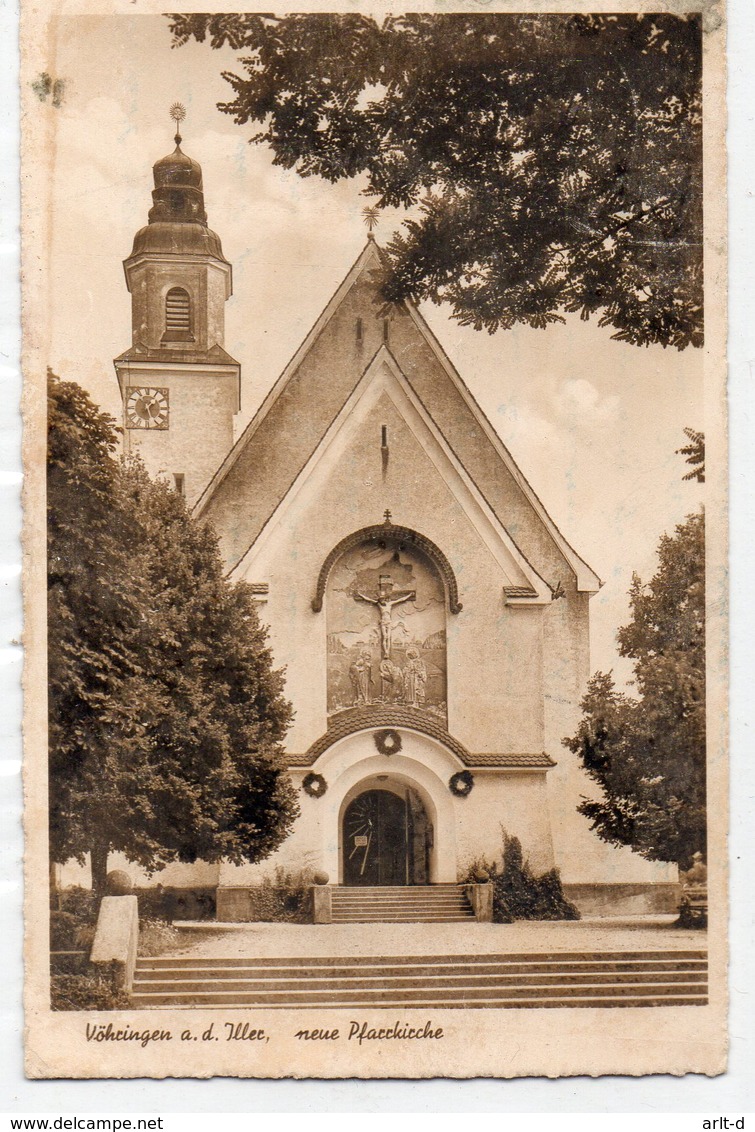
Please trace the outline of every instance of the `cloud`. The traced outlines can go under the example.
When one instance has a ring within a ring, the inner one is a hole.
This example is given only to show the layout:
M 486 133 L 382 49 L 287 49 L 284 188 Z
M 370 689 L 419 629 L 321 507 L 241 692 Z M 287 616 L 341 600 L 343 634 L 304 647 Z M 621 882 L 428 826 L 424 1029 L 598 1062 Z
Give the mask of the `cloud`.
M 597 387 L 585 378 L 566 379 L 556 394 L 554 406 L 557 413 L 565 423 L 574 426 L 604 425 L 618 421 L 620 410 L 620 399 L 618 395 L 602 396 Z

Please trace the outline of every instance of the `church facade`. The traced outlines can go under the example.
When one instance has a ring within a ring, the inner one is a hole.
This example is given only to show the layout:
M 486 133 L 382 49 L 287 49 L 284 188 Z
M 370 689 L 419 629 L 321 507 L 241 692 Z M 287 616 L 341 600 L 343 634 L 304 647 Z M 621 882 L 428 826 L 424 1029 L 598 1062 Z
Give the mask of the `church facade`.
M 201 167 L 182 152 L 178 137 L 175 152 L 154 165 L 153 205 L 124 265 L 132 303 L 132 346 L 114 361 L 122 396 L 125 450 L 138 450 L 151 474 L 168 476 L 200 519 L 214 525 L 230 578 L 251 583 L 296 715 L 286 741 L 289 772 L 300 789 L 301 816 L 276 856 L 256 866 L 172 866 L 158 877 L 164 884 L 217 884 L 219 918 L 242 918 L 243 893 L 277 867 L 323 871 L 334 886 L 453 884 L 477 863 L 500 861 L 502 832 L 517 836 L 535 874 L 558 866 L 568 894 L 586 911 L 658 909 L 674 897 L 672 871 L 601 843 L 576 810 L 590 783 L 561 738 L 574 732 L 589 672 L 589 602 L 601 582 L 549 516 L 413 303 L 386 308 L 380 297 L 381 251 L 371 235 L 296 354 L 234 444 L 234 418 L 239 409 L 240 364 L 224 350 L 224 305 L 232 291 L 232 270 L 206 220 Z

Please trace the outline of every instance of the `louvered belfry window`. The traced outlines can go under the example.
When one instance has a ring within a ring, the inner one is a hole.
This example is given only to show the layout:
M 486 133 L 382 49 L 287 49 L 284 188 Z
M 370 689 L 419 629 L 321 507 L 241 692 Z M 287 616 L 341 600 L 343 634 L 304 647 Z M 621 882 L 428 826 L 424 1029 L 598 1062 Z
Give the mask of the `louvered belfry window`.
M 190 296 L 185 289 L 176 287 L 169 290 L 166 296 L 165 323 L 165 339 L 178 341 L 191 339 L 192 335 L 191 318 L 191 309 Z

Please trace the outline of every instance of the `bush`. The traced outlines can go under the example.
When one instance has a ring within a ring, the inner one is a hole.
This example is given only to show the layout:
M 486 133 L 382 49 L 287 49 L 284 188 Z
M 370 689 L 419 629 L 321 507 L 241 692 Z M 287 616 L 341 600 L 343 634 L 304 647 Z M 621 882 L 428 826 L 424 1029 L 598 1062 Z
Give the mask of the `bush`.
M 50 913 L 50 947 L 52 951 L 72 951 L 76 949 L 76 934 L 80 926 L 78 918 L 68 912 L 62 911 Z
M 250 921 L 271 922 L 305 923 L 311 921 L 311 911 L 309 901 L 309 890 L 313 883 L 313 873 L 308 869 L 289 871 L 278 865 L 274 871 L 273 877 L 263 876 L 261 885 L 249 891 Z
M 577 920 L 581 917 L 576 907 L 564 897 L 559 871 L 555 868 L 538 877 L 534 876 L 529 866 L 524 860 L 520 840 L 515 837 L 508 837 L 504 832 L 503 857 L 503 867 L 501 872 L 494 876 L 493 917 L 494 922 L 508 923 L 517 920 Z
M 71 1011 L 78 1010 L 104 1010 L 125 1009 L 129 1007 L 129 996 L 123 991 L 115 991 L 109 976 L 92 973 L 83 974 L 60 974 L 51 976 L 51 1009 Z
M 458 883 L 463 884 L 479 883 L 479 878 L 484 875 L 493 880 L 500 870 L 499 864 L 495 862 L 490 862 L 483 854 L 472 859 L 466 868 L 458 874 Z
M 576 907 L 565 898 L 558 870 L 554 868 L 536 878 L 524 860 L 521 844 L 518 838 L 509 836 L 503 831 L 503 861 L 501 866 L 496 862 L 490 862 L 483 856 L 473 859 L 460 878 L 460 883 L 475 883 L 480 875 L 487 874 L 494 887 L 493 902 L 493 922 L 508 923 L 518 920 L 577 920 L 581 917 Z
M 68 951 L 64 952 L 51 952 L 50 961 L 50 975 L 70 975 L 86 973 L 89 967 L 89 954 L 85 951 Z
M 81 923 L 96 923 L 100 903 L 90 890 L 75 886 L 61 891 L 58 896 L 60 910 L 73 916 Z
M 163 920 L 145 919 L 140 919 L 138 951 L 140 956 L 155 956 L 174 949 L 179 945 L 180 937 L 180 932 Z
M 186 889 L 158 886 L 134 889 L 138 899 L 140 918 L 154 921 L 159 920 L 170 922 L 177 920 L 211 920 L 215 918 L 216 908 L 216 889 L 209 887 L 197 887 Z

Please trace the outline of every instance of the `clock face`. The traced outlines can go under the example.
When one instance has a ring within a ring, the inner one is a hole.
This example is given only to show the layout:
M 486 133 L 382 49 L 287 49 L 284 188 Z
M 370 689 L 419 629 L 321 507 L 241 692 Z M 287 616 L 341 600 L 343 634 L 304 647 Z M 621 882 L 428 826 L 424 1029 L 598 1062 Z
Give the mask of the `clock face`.
M 126 410 L 126 422 L 128 428 L 152 429 L 160 429 L 164 430 L 168 428 L 169 409 L 168 388 L 138 387 L 129 387 L 127 391 Z

